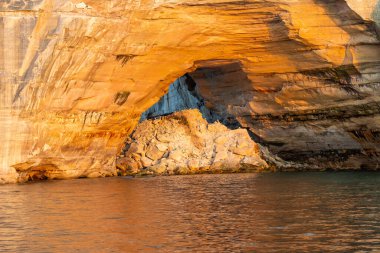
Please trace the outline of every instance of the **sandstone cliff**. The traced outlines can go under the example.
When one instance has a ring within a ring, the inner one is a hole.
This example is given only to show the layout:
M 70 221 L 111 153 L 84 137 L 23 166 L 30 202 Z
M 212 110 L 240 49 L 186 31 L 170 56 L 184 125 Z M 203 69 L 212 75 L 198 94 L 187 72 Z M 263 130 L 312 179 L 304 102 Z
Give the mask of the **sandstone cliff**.
M 33 172 L 36 178 L 66 178 L 116 175 L 115 158 L 122 148 L 127 137 L 134 129 L 142 113 L 157 101 L 167 91 L 170 84 L 187 72 L 195 80 L 205 101 L 206 107 L 250 130 L 271 151 L 285 159 L 313 164 L 325 164 L 333 168 L 379 169 L 380 115 L 379 95 L 380 88 L 379 2 L 374 0 L 249 0 L 245 1 L 225 0 L 109 0 L 105 1 L 33 0 L 25 1 L 8 0 L 0 2 L 0 71 L 1 92 L 0 101 L 0 178 L 6 181 L 18 181 L 20 174 Z

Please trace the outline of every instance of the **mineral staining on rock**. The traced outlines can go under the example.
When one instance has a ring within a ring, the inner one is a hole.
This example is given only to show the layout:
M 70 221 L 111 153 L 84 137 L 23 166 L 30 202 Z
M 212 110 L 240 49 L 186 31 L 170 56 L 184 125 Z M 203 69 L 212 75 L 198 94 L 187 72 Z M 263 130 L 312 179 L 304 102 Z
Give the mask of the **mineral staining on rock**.
M 38 178 L 64 178 L 109 176 L 117 174 L 115 160 L 126 139 L 136 126 L 142 113 L 159 100 L 172 82 L 187 73 L 196 81 L 205 100 L 206 107 L 250 130 L 273 153 L 292 161 L 302 160 L 309 165 L 328 164 L 331 168 L 379 169 L 379 90 L 380 76 L 379 1 L 343 0 L 332 1 L 322 0 L 255 0 L 243 1 L 205 0 L 193 1 L 185 0 L 155 1 L 44 0 L 22 1 L 1 1 L 0 6 L 0 86 L 0 179 L 7 182 L 21 180 L 30 172 Z

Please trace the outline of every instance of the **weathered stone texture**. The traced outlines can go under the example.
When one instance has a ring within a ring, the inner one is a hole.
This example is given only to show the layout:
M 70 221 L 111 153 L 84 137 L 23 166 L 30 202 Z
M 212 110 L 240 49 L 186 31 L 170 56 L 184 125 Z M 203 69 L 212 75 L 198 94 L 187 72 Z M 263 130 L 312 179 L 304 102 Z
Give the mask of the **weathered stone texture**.
M 117 161 L 118 174 L 125 175 L 145 174 L 162 175 L 204 173 L 236 172 L 249 171 L 268 171 L 275 170 L 276 167 L 268 165 L 266 161 L 262 158 L 260 148 L 250 137 L 246 129 L 241 129 L 231 130 L 218 122 L 210 124 L 203 118 L 201 113 L 196 109 L 177 112 L 171 115 L 152 120 L 147 120 L 139 124 L 127 144 L 127 151 Z M 170 136 L 170 142 L 161 142 L 157 136 Z M 137 153 L 135 146 L 143 147 L 141 152 Z
M 52 0 L 18 1 L 9 0 L 0 2 L 0 141 L 0 178 L 14 182 L 20 173 L 30 170 L 47 170 L 45 177 L 60 178 L 116 175 L 115 158 L 143 112 L 157 101 L 177 78 L 188 72 L 199 83 L 208 106 L 220 111 L 247 127 L 268 144 L 270 149 L 286 157 L 292 152 L 297 154 L 302 150 L 309 159 L 316 159 L 315 154 L 323 155 L 325 151 L 356 153 L 360 153 L 364 158 L 355 155 L 355 164 L 365 167 L 378 168 L 379 142 L 380 45 L 379 40 L 379 1 L 348 0 L 249 0 L 245 1 L 229 0 L 129 0 L 84 0 Z M 371 162 L 363 165 L 362 160 L 371 157 Z

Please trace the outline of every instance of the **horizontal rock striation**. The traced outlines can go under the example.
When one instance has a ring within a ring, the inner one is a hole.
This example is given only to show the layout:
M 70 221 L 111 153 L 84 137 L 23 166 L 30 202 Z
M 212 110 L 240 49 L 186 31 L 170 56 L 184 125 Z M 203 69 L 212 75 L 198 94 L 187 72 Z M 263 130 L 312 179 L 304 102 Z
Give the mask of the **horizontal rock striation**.
M 11 0 L 0 2 L 0 89 L 0 177 L 5 183 L 43 178 L 65 178 L 111 176 L 117 174 L 115 160 L 126 139 L 136 126 L 142 113 L 158 101 L 168 90 L 170 84 L 187 72 L 198 85 L 206 107 L 222 116 L 229 122 L 250 130 L 272 152 L 291 161 L 301 160 L 309 164 L 327 164 L 330 168 L 379 169 L 379 91 L 380 79 L 379 2 L 375 0 L 292 0 L 250 0 L 244 1 L 226 0 L 134 0 L 130 1 L 116 0 L 105 1 L 91 0 L 45 0 L 19 1 Z

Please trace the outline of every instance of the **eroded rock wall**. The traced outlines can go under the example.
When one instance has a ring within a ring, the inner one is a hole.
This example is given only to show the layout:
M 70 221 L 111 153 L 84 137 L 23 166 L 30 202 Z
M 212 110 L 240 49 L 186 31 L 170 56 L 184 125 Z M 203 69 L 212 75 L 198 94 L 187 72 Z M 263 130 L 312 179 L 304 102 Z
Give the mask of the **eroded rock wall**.
M 202 0 L 198 1 L 178 0 L 121 0 L 99 1 L 54 0 L 14 1 L 0 2 L 0 64 L 1 68 L 0 139 L 3 144 L 0 148 L 1 177 L 8 181 L 20 180 L 30 172 L 37 178 L 66 178 L 116 175 L 115 159 L 128 135 L 133 131 L 142 113 L 166 93 L 170 83 L 186 73 L 193 73 L 194 80 L 201 83 L 209 104 L 233 117 L 269 144 L 271 149 L 286 156 L 296 150 L 303 150 L 311 155 L 331 150 L 348 150 L 362 153 L 364 158 L 371 157 L 371 166 L 376 168 L 378 154 L 380 57 L 378 29 L 378 2 L 372 1 L 363 7 L 362 0 L 338 1 L 320 0 L 252 0 L 246 1 Z M 212 70 L 221 69 L 222 73 L 216 73 Z

